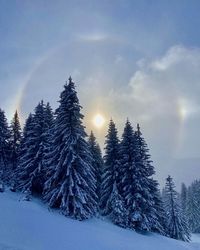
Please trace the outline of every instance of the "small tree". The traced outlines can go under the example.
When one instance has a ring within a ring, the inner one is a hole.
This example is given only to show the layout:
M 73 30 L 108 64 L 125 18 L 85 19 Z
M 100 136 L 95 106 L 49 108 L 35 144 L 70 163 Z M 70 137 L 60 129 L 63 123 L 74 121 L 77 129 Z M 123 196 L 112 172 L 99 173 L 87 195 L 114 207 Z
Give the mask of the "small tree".
M 14 115 L 14 117 L 11 123 L 11 157 L 12 169 L 15 170 L 18 164 L 20 151 L 20 146 L 22 134 L 21 133 L 21 128 L 19 119 L 17 111 L 16 111 Z
M 122 197 L 119 193 L 117 188 L 116 181 L 113 186 L 113 189 L 110 197 L 108 203 L 109 204 L 111 213 L 110 212 L 109 217 L 113 223 L 121 227 L 122 227 L 126 228 L 128 224 L 128 215 L 123 198 Z
M 164 203 L 167 216 L 167 228 L 169 237 L 179 240 L 188 241 L 190 241 L 190 233 L 185 217 L 178 200 L 178 195 L 176 191 L 175 190 L 175 186 L 173 180 L 169 175 L 166 181 L 164 196 Z

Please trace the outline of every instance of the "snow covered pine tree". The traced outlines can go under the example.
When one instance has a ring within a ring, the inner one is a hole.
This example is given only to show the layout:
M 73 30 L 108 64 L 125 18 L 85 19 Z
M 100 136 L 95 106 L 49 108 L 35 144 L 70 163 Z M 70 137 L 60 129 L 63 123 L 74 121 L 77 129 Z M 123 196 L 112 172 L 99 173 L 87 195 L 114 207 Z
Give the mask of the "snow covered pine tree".
M 128 215 L 123 198 L 119 193 L 116 182 L 115 180 L 113 187 L 113 189 L 109 198 L 108 203 L 110 207 L 111 211 L 109 215 L 109 217 L 113 223 L 121 227 L 122 227 L 126 228 L 128 224 Z
M 181 188 L 181 192 L 180 197 L 181 201 L 181 205 L 184 213 L 186 213 L 186 209 L 187 199 L 187 188 L 185 184 L 183 183 L 182 182 Z
M 60 208 L 63 214 L 72 218 L 80 220 L 86 219 L 94 216 L 96 212 L 97 202 L 96 188 L 95 171 L 92 165 L 92 158 L 87 141 L 85 140 L 86 134 L 84 130 L 84 126 L 82 124 L 83 115 L 80 113 L 81 107 L 75 90 L 75 86 L 70 76 L 69 82 L 64 85 L 64 89 L 60 96 L 60 105 L 56 111 L 56 115 L 50 153 L 47 157 L 47 164 L 49 167 L 48 179 L 45 184 L 44 195 L 44 200 L 48 203 L 50 207 Z
M 115 182 L 117 186 L 118 170 L 119 162 L 118 163 L 119 155 L 119 140 L 117 136 L 117 130 L 114 122 L 111 120 L 109 125 L 108 132 L 106 136 L 105 148 L 104 165 L 102 175 L 101 197 L 100 203 L 100 207 L 102 215 L 108 216 L 112 211 L 112 207 L 109 201 L 111 201 L 111 196 L 113 191 L 115 191 L 114 186 Z
M 166 235 L 165 228 L 165 214 L 161 198 L 159 194 L 158 182 L 152 178 L 155 173 L 154 166 L 153 166 L 151 158 L 147 144 L 142 136 L 139 124 L 137 124 L 137 129 L 134 135 L 135 137 L 135 163 L 136 167 L 135 169 L 135 173 L 137 180 L 134 180 L 137 182 L 135 192 L 139 188 L 138 192 L 141 196 L 141 200 L 139 202 L 141 209 L 142 218 L 142 222 L 138 229 L 142 230 L 155 231 L 161 234 Z M 139 187 L 143 188 L 141 191 Z
M 43 190 L 44 182 L 44 171 L 43 166 L 44 150 L 44 146 L 48 138 L 46 138 L 47 134 L 47 130 L 49 129 L 49 125 L 46 122 L 45 117 L 45 106 L 42 100 L 36 107 L 34 116 L 30 115 L 27 121 L 25 128 L 24 136 L 22 142 L 21 155 L 18 168 L 16 169 L 17 183 L 18 183 L 17 188 L 25 192 L 27 196 L 34 193 L 41 195 Z
M 20 148 L 21 138 L 22 136 L 20 123 L 19 118 L 17 111 L 16 111 L 14 115 L 13 119 L 11 123 L 10 129 L 11 133 L 11 159 L 12 169 L 15 170 L 18 164 L 19 156 L 20 152 Z
M 175 189 L 175 185 L 172 178 L 169 175 L 166 180 L 166 182 L 164 194 L 164 204 L 167 216 L 167 228 L 169 237 L 179 240 L 188 241 L 190 241 L 190 232 L 183 212 L 179 203 L 177 191 L 176 193 Z
M 199 233 L 200 231 L 200 183 L 199 181 L 195 181 L 188 187 L 187 194 L 186 205 L 185 214 L 186 214 L 190 230 L 194 233 Z
M 6 183 L 8 182 L 9 175 L 10 159 L 9 160 L 10 152 L 10 132 L 8 126 L 7 120 L 4 112 L 1 108 L 0 111 L 0 181 Z M 2 189 L 3 191 L 3 188 Z
M 93 158 L 93 162 L 92 164 L 95 170 L 95 175 L 97 186 L 96 193 L 98 197 L 98 199 L 97 201 L 99 206 L 100 198 L 101 181 L 101 177 L 104 163 L 103 164 L 103 160 L 100 147 L 96 140 L 96 138 L 93 133 L 92 130 L 88 140 L 89 148 Z

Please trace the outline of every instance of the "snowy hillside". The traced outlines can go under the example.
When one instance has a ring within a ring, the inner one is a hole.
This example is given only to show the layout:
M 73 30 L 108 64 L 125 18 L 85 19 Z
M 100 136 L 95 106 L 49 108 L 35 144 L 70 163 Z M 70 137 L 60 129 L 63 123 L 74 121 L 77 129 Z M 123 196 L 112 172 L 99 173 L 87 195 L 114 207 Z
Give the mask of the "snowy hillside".
M 166 238 L 159 235 L 153 234 L 144 235 L 136 233 L 132 231 L 122 229 L 107 222 L 95 219 L 87 221 L 81 222 L 66 218 L 63 216 L 55 212 L 49 212 L 48 210 L 43 204 L 36 200 L 30 202 L 24 201 L 20 201 L 21 195 L 7 191 L 4 193 L 0 193 L 0 250 L 159 250 L 157 249 L 166 250 L 195 250 L 200 249 L 200 243 L 198 243 L 198 236 L 195 236 L 196 243 L 186 243 Z

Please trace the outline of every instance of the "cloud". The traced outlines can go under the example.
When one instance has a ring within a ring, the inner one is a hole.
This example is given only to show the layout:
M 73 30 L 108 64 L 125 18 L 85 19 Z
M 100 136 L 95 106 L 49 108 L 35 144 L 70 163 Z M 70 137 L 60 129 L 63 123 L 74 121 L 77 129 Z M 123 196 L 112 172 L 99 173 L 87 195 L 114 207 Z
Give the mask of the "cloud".
M 98 32 L 94 32 L 92 33 L 88 33 L 80 34 L 76 37 L 79 37 L 77 38 L 83 41 L 92 42 L 99 42 L 104 41 L 108 39 L 108 36 L 104 33 Z
M 199 114 L 200 101 L 199 97 L 200 91 L 200 48 L 188 48 L 181 46 L 174 46 L 167 51 L 165 55 L 157 59 L 152 60 L 148 62 L 138 63 L 139 68 L 133 75 L 130 80 L 129 85 L 132 89 L 131 96 L 132 100 L 139 106 L 143 114 L 150 113 L 152 118 L 156 116 L 176 115 L 179 116 L 181 108 L 183 114 L 185 112 L 197 115 Z
M 171 160 L 174 158 L 190 158 L 199 156 L 200 141 L 195 131 L 199 130 L 198 125 L 200 122 L 200 48 L 189 48 L 179 45 L 170 48 L 165 54 L 158 58 L 154 58 L 150 60 L 142 59 L 137 63 L 138 68 L 133 74 L 126 88 L 123 87 L 110 92 L 108 99 L 110 100 L 111 112 L 118 113 L 119 119 L 126 119 L 127 115 L 132 120 L 134 125 L 136 122 L 140 122 L 146 138 L 149 143 L 154 158 L 159 165 L 167 165 L 166 159 Z M 121 128 L 124 125 L 120 124 Z

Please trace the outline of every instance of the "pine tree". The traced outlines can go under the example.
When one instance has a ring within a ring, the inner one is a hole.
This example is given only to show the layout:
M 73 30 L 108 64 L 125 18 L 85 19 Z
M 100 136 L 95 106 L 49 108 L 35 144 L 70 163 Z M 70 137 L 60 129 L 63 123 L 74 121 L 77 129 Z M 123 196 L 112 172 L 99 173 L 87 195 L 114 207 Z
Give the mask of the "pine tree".
M 127 226 L 128 220 L 128 216 L 124 201 L 122 197 L 119 193 L 116 182 L 115 182 L 113 186 L 113 189 L 111 195 L 110 195 L 108 204 L 109 204 L 111 212 L 109 215 L 109 217 L 113 223 L 119 226 L 126 228 Z
M 148 179 L 146 171 L 147 171 L 143 157 L 142 152 L 142 146 L 138 143 L 140 143 L 140 137 L 136 135 L 129 121 L 127 120 L 122 136 L 122 140 L 120 146 L 120 165 L 121 173 L 120 188 L 122 196 L 124 197 L 126 206 L 128 210 L 129 215 L 129 219 L 128 223 L 130 228 L 133 228 L 137 230 L 151 230 L 151 225 L 152 217 L 150 213 L 153 203 L 153 199 L 149 192 Z
M 10 152 L 10 132 L 8 126 L 7 120 L 4 112 L 1 108 L 0 111 L 0 177 L 1 181 L 6 182 L 8 182 L 9 177 L 8 172 L 9 174 L 9 170 L 10 158 L 9 160 Z
M 181 192 L 180 197 L 181 201 L 181 205 L 184 213 L 186 212 L 187 196 L 187 188 L 185 184 L 183 183 L 182 182 L 181 188 Z
M 151 231 L 154 232 L 158 233 L 165 236 L 168 236 L 168 233 L 166 229 L 167 225 L 166 217 L 166 213 L 164 208 L 164 204 L 159 190 L 157 186 L 158 185 L 157 181 L 151 180 L 155 182 L 153 185 L 153 187 L 154 191 L 152 192 L 153 196 L 153 200 L 154 202 L 152 206 L 152 212 Z
M 51 107 L 48 101 L 47 105 L 44 106 L 44 118 L 45 130 L 43 138 L 44 138 L 42 147 L 41 149 L 43 153 L 42 160 L 42 170 L 43 182 L 47 182 L 46 181 L 48 178 L 47 173 L 48 175 L 48 170 L 47 159 L 45 158 L 48 158 L 49 150 L 51 150 L 51 146 L 53 130 L 54 122 L 54 115 Z
M 31 127 L 31 131 L 28 131 L 28 136 L 24 138 L 24 142 L 23 142 L 25 149 L 22 149 L 23 152 L 20 158 L 19 166 L 17 170 L 18 184 L 18 188 L 24 192 L 33 194 L 34 193 L 41 195 L 43 190 L 44 182 L 43 160 L 44 156 L 44 147 L 46 140 L 46 133 L 49 127 L 45 120 L 45 106 L 42 100 L 35 109 L 35 114 L 30 118 L 29 116 L 29 123 L 31 118 L 31 124 L 29 124 L 29 130 Z
M 101 182 L 101 178 L 104 162 L 103 164 L 103 160 L 100 147 L 96 140 L 96 139 L 92 131 L 91 132 L 91 133 L 88 140 L 89 148 L 92 155 L 93 161 L 93 163 L 92 163 L 95 170 L 95 176 L 97 184 L 96 193 L 98 197 L 98 205 L 100 201 L 100 196 Z
M 101 196 L 100 205 L 101 213 L 104 215 L 109 215 L 112 211 L 111 212 L 111 207 L 109 203 L 111 194 L 112 194 L 113 188 L 114 183 L 117 182 L 118 177 L 119 165 L 119 161 L 118 163 L 119 157 L 119 140 L 117 134 L 117 130 L 115 126 L 115 123 L 111 119 L 109 126 L 108 132 L 106 136 L 105 148 L 104 165 L 102 173 L 102 177 Z
M 199 183 L 196 181 L 190 185 L 188 189 L 187 196 L 185 212 L 191 232 L 195 233 L 199 233 L 200 231 L 200 214 L 199 193 L 198 191 L 199 187 Z
M 83 116 L 80 111 L 81 107 L 75 90 L 75 86 L 70 76 L 69 82 L 65 84 L 64 89 L 60 96 L 60 105 L 56 112 L 56 118 L 54 126 L 54 130 L 51 149 L 47 159 L 47 164 L 49 167 L 49 172 L 48 174 L 49 178 L 45 184 L 44 195 L 44 200 L 52 207 L 60 208 L 64 215 L 80 220 L 86 219 L 92 217 L 96 212 L 97 202 L 96 204 L 97 197 L 95 193 L 96 189 L 96 184 L 94 171 L 95 171 L 92 165 L 92 158 L 87 141 L 85 140 L 86 136 L 82 122 Z
M 34 124 L 33 126 L 33 115 L 30 113 L 28 117 L 25 122 L 25 124 L 23 130 L 21 141 L 20 148 L 20 159 L 25 154 L 29 147 L 31 145 L 27 143 L 30 143 L 30 139 L 32 136 Z
M 169 237 L 173 238 L 174 239 L 186 241 L 190 241 L 190 233 L 185 217 L 178 200 L 178 195 L 176 191 L 175 190 L 175 185 L 172 178 L 169 175 L 166 181 L 165 189 L 164 202 L 165 208 L 167 216 L 167 228 Z
M 53 111 L 51 107 L 49 102 L 48 101 L 46 105 L 44 105 L 44 119 L 45 129 L 46 127 L 45 133 L 49 135 L 51 131 L 50 131 L 54 123 L 54 116 Z
M 121 140 L 119 153 L 120 157 L 120 178 L 118 179 L 119 183 L 119 189 L 120 193 L 124 199 L 128 212 L 128 225 L 133 228 L 136 225 L 132 225 L 135 221 L 136 220 L 136 216 L 140 218 L 140 212 L 135 210 L 140 209 L 140 207 L 137 203 L 137 197 L 135 197 L 136 183 L 136 163 L 135 165 L 136 157 L 136 153 L 135 151 L 136 149 L 134 133 L 133 129 L 129 121 L 127 120 L 126 125 L 125 123 L 124 131 L 122 135 L 122 140 Z M 135 207 L 138 206 L 138 208 Z
M 162 204 L 161 198 L 159 194 L 158 182 L 152 178 L 155 173 L 148 147 L 146 142 L 142 135 L 139 124 L 137 124 L 137 129 L 134 135 L 135 139 L 135 163 L 136 167 L 135 168 L 137 178 L 136 191 L 141 196 L 139 200 L 142 216 L 143 218 L 139 223 L 137 222 L 136 228 L 144 230 L 153 231 L 159 232 L 159 233 L 164 235 L 166 234 L 164 228 L 165 228 L 164 211 Z M 138 196 L 136 193 L 136 197 Z
M 11 123 L 11 157 L 12 169 L 15 170 L 18 164 L 20 151 L 20 146 L 22 134 L 21 133 L 21 128 L 19 119 L 17 111 L 16 111 L 14 115 L 14 117 Z
M 32 147 L 32 143 L 31 139 L 33 135 L 33 130 L 34 126 L 33 121 L 33 114 L 32 116 L 31 112 L 26 120 L 23 130 L 20 146 L 19 153 L 20 151 L 19 157 L 19 161 L 17 167 L 14 172 L 14 177 L 13 175 L 12 180 L 11 187 L 12 191 L 15 191 L 18 185 L 19 188 L 19 175 L 21 174 L 22 168 L 22 162 L 24 162 L 27 157 L 26 155 L 27 151 L 31 149 Z M 31 160 L 31 156 L 30 159 L 28 160 Z M 29 193 L 31 194 L 30 191 Z

